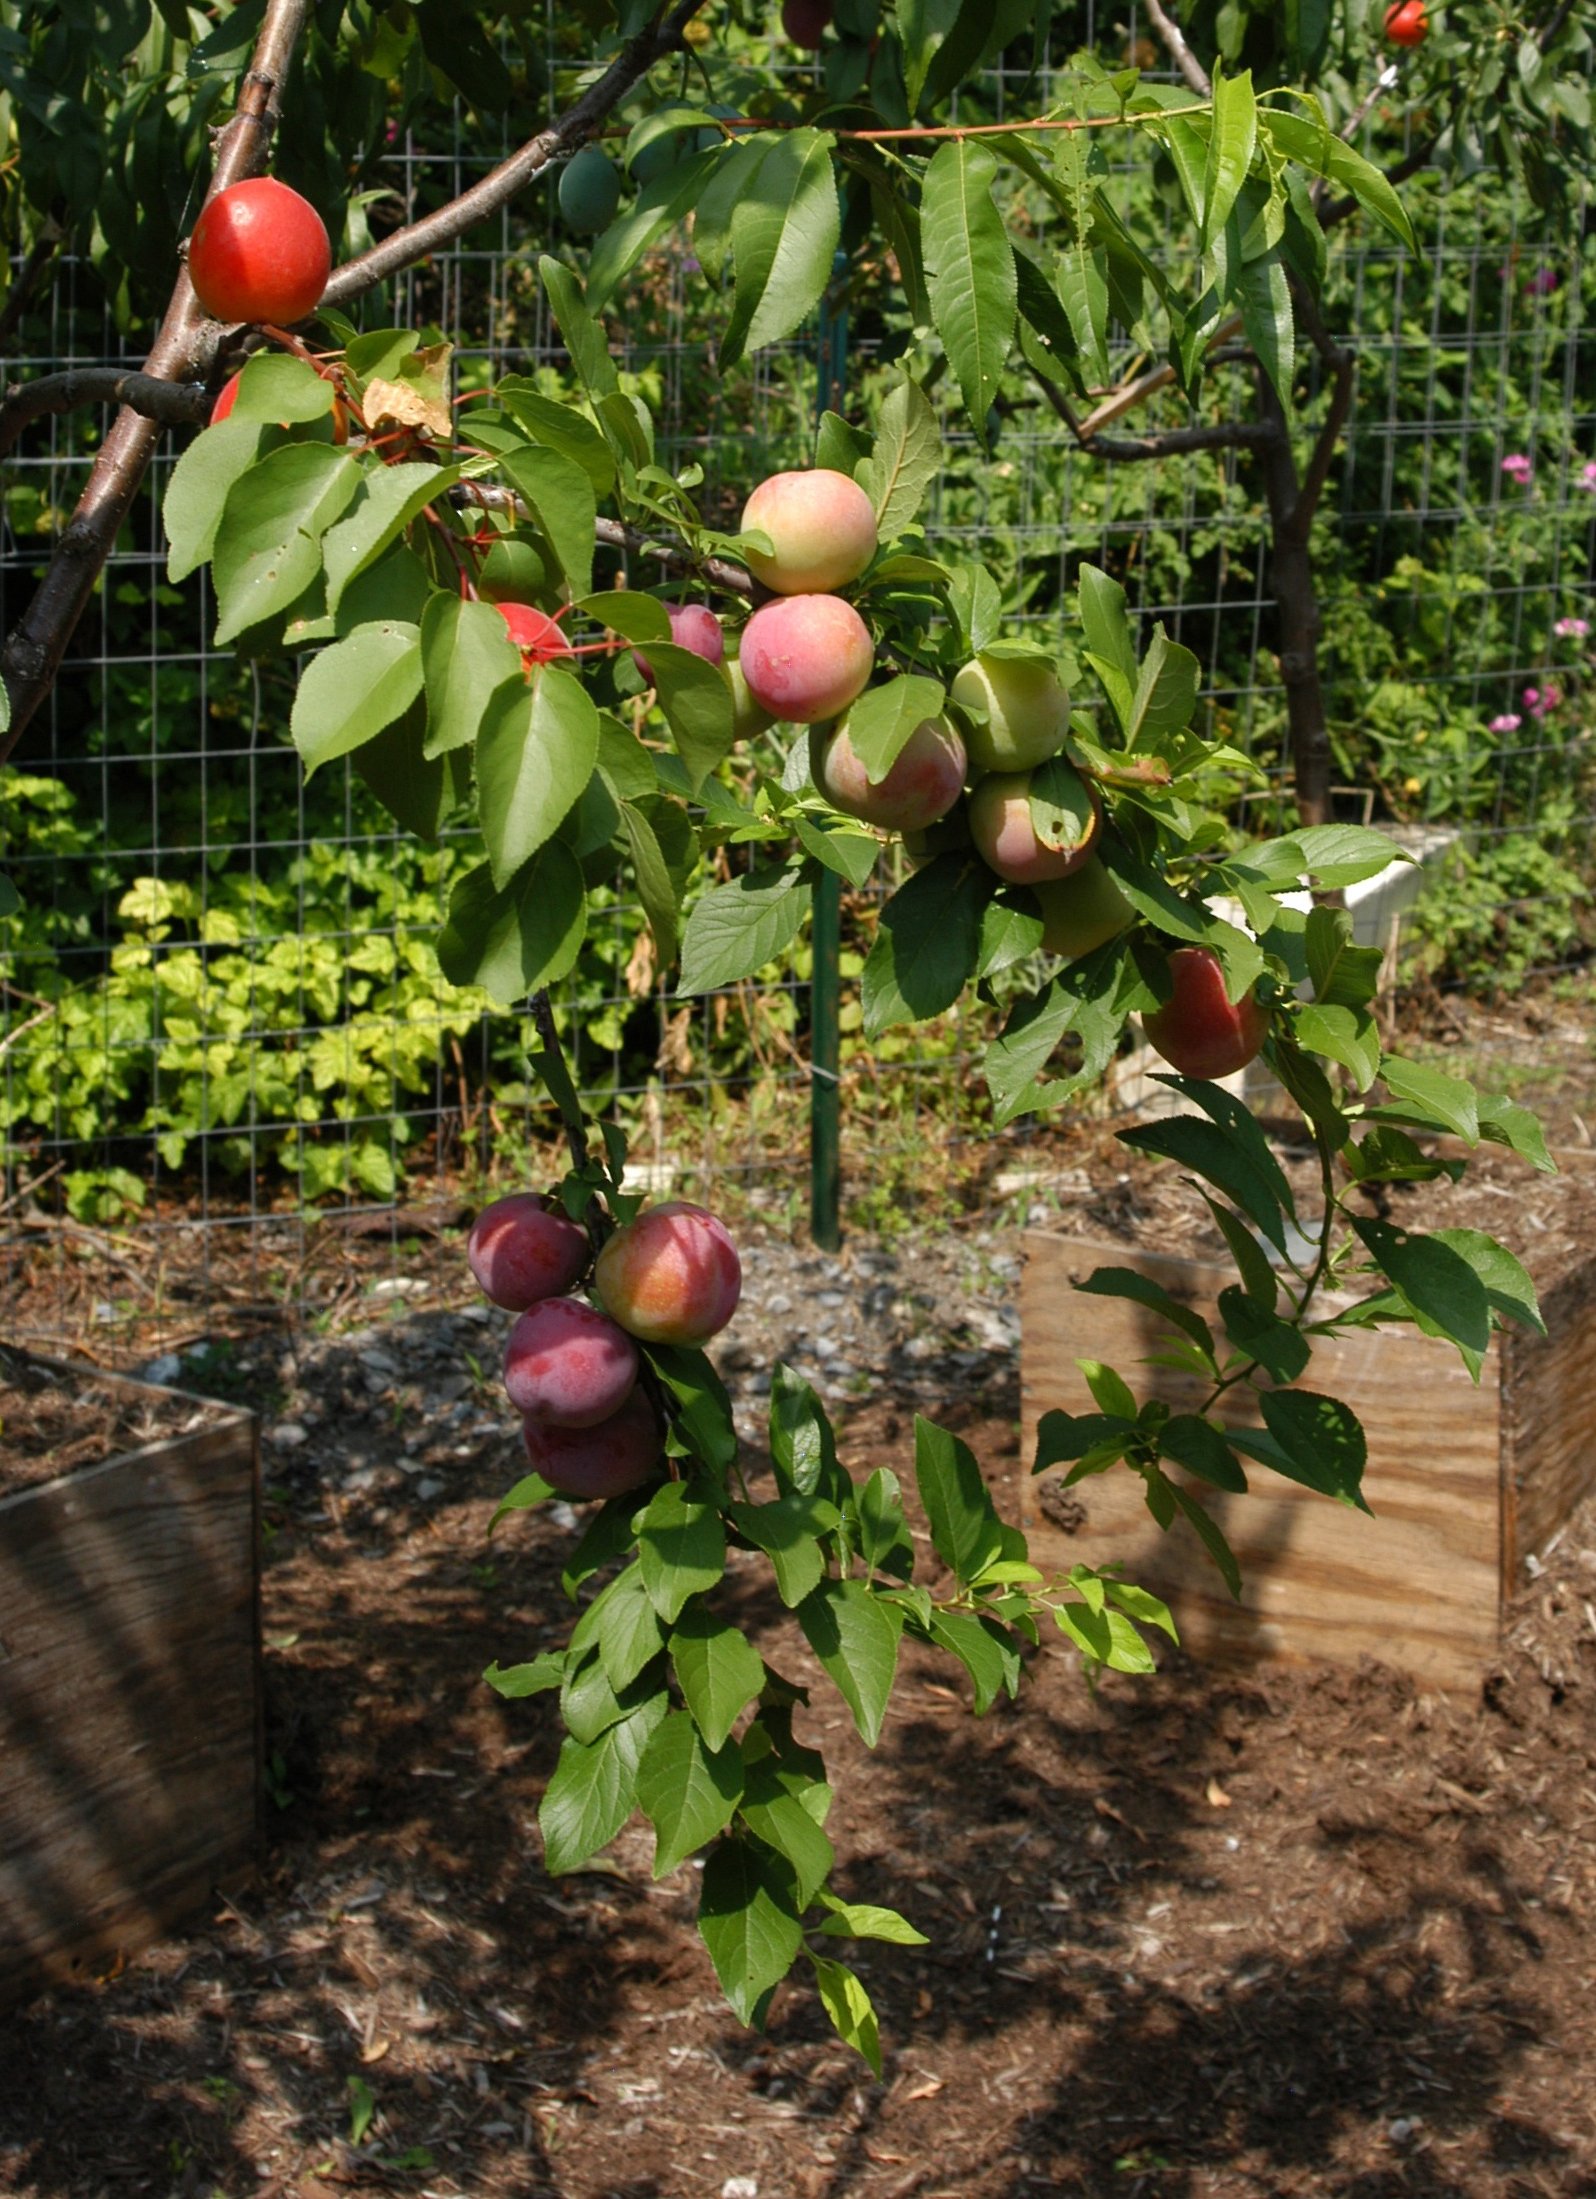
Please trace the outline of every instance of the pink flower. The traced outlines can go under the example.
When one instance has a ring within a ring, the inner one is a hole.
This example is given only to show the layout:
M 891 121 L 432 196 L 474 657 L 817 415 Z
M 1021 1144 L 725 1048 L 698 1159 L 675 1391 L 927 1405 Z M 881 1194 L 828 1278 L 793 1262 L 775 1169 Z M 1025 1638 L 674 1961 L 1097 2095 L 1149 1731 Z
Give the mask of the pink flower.
M 1554 268 L 1542 267 L 1529 277 L 1524 286 L 1526 293 L 1532 295 L 1547 295 L 1559 288 L 1560 276 Z
M 1596 460 L 1585 463 L 1575 485 L 1585 490 L 1596 492 Z
M 1586 620 L 1576 617 L 1566 617 L 1558 620 L 1554 625 L 1553 632 L 1557 637 L 1581 640 L 1587 638 L 1590 632 L 1590 626 Z
M 1513 453 L 1505 457 L 1501 462 L 1501 471 L 1509 476 L 1520 485 L 1527 485 L 1533 476 L 1533 465 L 1531 459 L 1524 453 Z
M 1537 719 L 1542 718 L 1560 705 L 1562 699 L 1560 689 L 1549 683 L 1544 690 L 1534 687 L 1525 687 L 1522 698 L 1529 715 Z
M 1487 727 L 1490 732 L 1501 734 L 1510 734 L 1518 731 L 1523 721 L 1519 715 L 1512 713 L 1504 713 L 1492 719 Z

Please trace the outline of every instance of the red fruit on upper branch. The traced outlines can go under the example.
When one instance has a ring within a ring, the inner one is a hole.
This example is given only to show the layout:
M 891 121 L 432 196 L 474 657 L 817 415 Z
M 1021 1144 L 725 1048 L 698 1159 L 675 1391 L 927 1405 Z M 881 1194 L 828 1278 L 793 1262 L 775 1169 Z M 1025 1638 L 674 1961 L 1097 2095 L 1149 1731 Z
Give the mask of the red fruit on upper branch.
M 1428 35 L 1430 27 L 1424 0 L 1395 0 L 1395 4 L 1387 8 L 1384 19 L 1385 35 L 1390 42 L 1401 47 L 1412 49 L 1421 46 Z
M 320 216 L 303 196 L 270 177 L 249 179 L 223 190 L 203 208 L 189 241 L 188 266 L 195 292 L 206 315 L 223 322 L 291 324 L 306 317 L 319 302 L 331 269 L 330 243 Z
M 1221 1078 L 1242 1068 L 1258 1054 L 1268 1031 L 1268 1012 L 1250 991 L 1234 1004 L 1227 998 L 1222 965 L 1214 951 L 1201 945 L 1178 948 L 1170 954 L 1168 966 L 1173 989 L 1169 1002 L 1142 1019 L 1148 1043 L 1180 1074 L 1201 1079 Z

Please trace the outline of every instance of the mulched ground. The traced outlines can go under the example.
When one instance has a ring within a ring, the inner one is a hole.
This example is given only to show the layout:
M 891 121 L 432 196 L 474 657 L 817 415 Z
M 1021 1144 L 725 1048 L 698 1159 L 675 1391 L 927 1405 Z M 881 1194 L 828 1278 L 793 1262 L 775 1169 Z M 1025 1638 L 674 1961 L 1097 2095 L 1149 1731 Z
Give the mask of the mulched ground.
M 1061 1651 L 1039 1658 L 1019 1705 L 974 1722 L 942 1666 L 915 1656 L 873 1758 L 820 1690 L 813 1722 L 838 1770 L 837 1838 L 851 1895 L 899 1901 L 934 1936 L 931 1950 L 866 1953 L 889 2057 L 880 2085 L 831 2039 L 807 1988 L 784 1991 L 767 2038 L 743 2034 L 724 2008 L 693 1928 L 694 1872 L 650 1882 L 648 1835 L 634 1825 L 595 1869 L 556 1883 L 542 1875 L 534 1815 L 556 1742 L 545 1704 L 503 1704 L 475 1679 L 489 1659 L 521 1656 L 568 1624 L 556 1577 L 574 1525 L 557 1510 L 485 1537 L 492 1501 L 518 1469 L 501 1412 L 463 1354 L 492 1367 L 491 1323 L 410 1308 L 273 1360 L 255 1340 L 250 1367 L 277 1395 L 267 1446 L 271 1537 L 266 1585 L 274 1837 L 260 1882 L 102 1983 L 44 1998 L 9 2019 L 0 2070 L 0 2188 L 23 2199 L 108 2193 L 305 2195 L 341 2186 L 494 2199 L 783 2195 L 1288 2194 L 1596 2193 L 1596 1971 L 1585 1921 L 1596 1893 L 1596 1507 L 1572 1522 L 1526 1596 L 1500 1666 L 1468 1700 L 1431 1700 L 1377 1666 L 1205 1674 L 1173 1654 L 1156 1682 L 1109 1679 L 1093 1694 Z M 1011 1235 L 978 1227 L 925 1245 L 854 1248 L 835 1264 L 772 1243 L 758 1249 L 749 1321 L 827 1382 L 851 1462 L 906 1465 L 911 1412 L 930 1403 L 1000 1472 L 1017 1469 Z M 789 1667 L 803 1660 L 751 1583 L 747 1615 Z M 760 1373 L 734 1367 L 754 1431 Z
M 882 2083 L 835 2043 L 807 1986 L 784 1989 L 765 2038 L 736 2026 L 695 1935 L 692 1868 L 654 1884 L 639 1822 L 588 1872 L 553 1882 L 542 1872 L 535 1810 L 558 1743 L 547 1699 L 503 1704 L 476 1675 L 562 1637 L 570 1621 L 557 1579 L 576 1521 L 562 1506 L 486 1531 L 494 1501 L 521 1468 L 493 1378 L 499 1329 L 460 1289 L 459 1239 L 422 1237 L 341 1260 L 337 1311 L 315 1335 L 248 1303 L 163 1376 L 258 1402 L 265 1413 L 271 1843 L 258 1881 L 115 1974 L 13 2012 L 0 2037 L 0 2191 L 18 2198 L 303 2199 L 338 2188 L 468 2199 L 1021 2199 L 1031 2194 L 1350 2199 L 1596 2195 L 1596 1502 L 1574 1517 L 1525 1583 L 1498 1663 L 1467 1696 L 1432 1698 L 1377 1664 L 1205 1671 L 1173 1651 L 1155 1680 L 1087 1684 L 1062 1648 L 1037 1658 L 1019 1703 L 976 1722 L 944 1665 L 912 1653 L 879 1749 L 866 1753 L 822 1687 L 809 1723 L 835 1767 L 841 1886 L 855 1898 L 897 1901 L 934 1939 L 930 1949 L 864 1951 L 888 2057 Z M 773 1349 L 824 1387 L 850 1464 L 908 1471 L 915 1410 L 957 1427 L 996 1477 L 1018 1473 L 1017 1229 L 980 1215 L 926 1239 L 852 1243 L 833 1260 L 748 1229 L 750 1294 L 723 1355 L 753 1457 Z M 1044 1150 L 1012 1216 L 1189 1241 L 1187 1198 L 1089 1129 Z M 1554 1263 L 1592 1239 L 1589 1193 L 1490 1173 L 1493 1204 Z M 806 1658 L 753 1574 L 735 1584 L 762 1646 L 796 1674 Z

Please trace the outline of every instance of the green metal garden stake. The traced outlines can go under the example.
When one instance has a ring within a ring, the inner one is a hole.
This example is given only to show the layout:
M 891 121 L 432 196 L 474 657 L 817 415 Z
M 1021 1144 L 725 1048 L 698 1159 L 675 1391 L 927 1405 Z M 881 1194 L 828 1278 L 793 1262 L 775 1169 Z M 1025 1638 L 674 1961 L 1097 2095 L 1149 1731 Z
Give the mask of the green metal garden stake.
M 831 1252 L 840 1246 L 840 879 L 826 868 L 815 889 L 812 914 L 811 1047 L 811 1235 L 817 1247 Z M 827 409 L 840 410 L 846 369 L 847 319 L 845 307 L 833 307 L 829 290 L 821 300 L 818 322 L 817 422 Z M 833 286 L 846 274 L 847 255 L 839 250 L 833 262 Z

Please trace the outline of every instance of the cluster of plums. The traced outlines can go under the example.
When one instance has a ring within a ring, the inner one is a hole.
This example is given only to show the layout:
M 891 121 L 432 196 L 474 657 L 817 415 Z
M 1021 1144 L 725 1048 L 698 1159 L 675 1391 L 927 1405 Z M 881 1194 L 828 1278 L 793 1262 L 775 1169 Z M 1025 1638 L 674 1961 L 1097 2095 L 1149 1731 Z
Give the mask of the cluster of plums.
M 1104 820 L 1101 800 L 1065 757 L 1071 695 L 1046 659 L 988 649 L 960 668 L 949 686 L 952 706 L 918 723 L 885 773 L 873 781 L 851 738 L 849 716 L 875 672 L 875 643 L 856 607 L 838 592 L 864 575 L 878 548 L 874 507 L 849 475 L 819 467 L 769 476 L 746 499 L 740 529 L 768 539 L 771 551 L 749 550 L 746 562 L 770 597 L 747 617 L 732 655 L 721 620 L 705 603 L 667 603 L 672 641 L 719 669 L 729 688 L 736 737 L 749 738 L 779 721 L 810 728 L 810 773 L 815 786 L 838 811 L 897 836 L 916 867 L 950 851 L 981 860 L 1002 881 L 1029 889 L 1041 914 L 1043 949 L 1076 960 L 1127 929 L 1136 914 L 1095 851 Z M 1267 1013 L 1252 995 L 1228 1002 L 1221 966 L 1209 948 L 1177 948 L 1168 959 L 1173 997 L 1143 1024 L 1154 1048 L 1183 1074 L 1212 1078 L 1237 1071 L 1259 1051 L 1267 1031 Z M 503 600 L 496 606 L 529 663 L 572 653 L 556 620 L 532 604 Z M 653 677 L 646 653 L 633 652 L 643 678 Z
M 639 1487 L 657 1472 L 663 1453 L 662 1428 L 653 1400 L 642 1382 L 639 1344 L 700 1346 L 728 1323 L 739 1301 L 742 1268 L 725 1226 L 703 1208 L 678 1200 L 647 1209 L 607 1238 L 594 1263 L 588 1234 L 543 1195 L 521 1192 L 496 1200 L 477 1217 L 467 1240 L 467 1263 L 490 1302 L 518 1315 L 508 1337 L 503 1367 L 506 1390 L 521 1416 L 530 1465 L 553 1487 L 574 1498 L 607 1498 Z M 591 1265 L 596 1303 L 571 1294 Z

